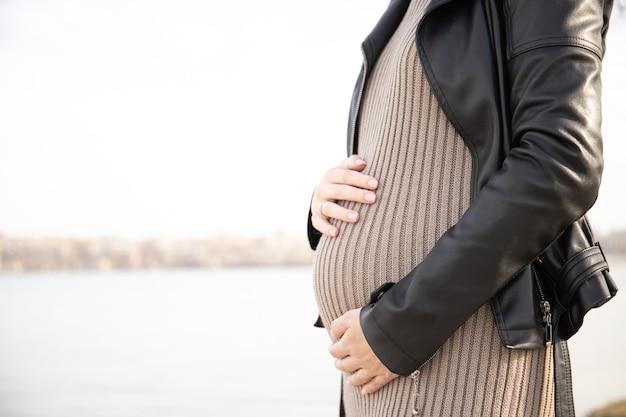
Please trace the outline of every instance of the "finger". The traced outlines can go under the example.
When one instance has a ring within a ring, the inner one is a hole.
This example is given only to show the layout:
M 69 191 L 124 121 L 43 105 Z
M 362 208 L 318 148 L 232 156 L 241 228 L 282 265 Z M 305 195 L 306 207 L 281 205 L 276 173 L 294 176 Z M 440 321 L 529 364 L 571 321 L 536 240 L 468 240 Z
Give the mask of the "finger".
M 399 376 L 390 372 L 385 374 L 376 376 L 363 384 L 362 391 L 361 391 L 363 395 L 371 394 L 377 391 L 385 385 Z M 355 385 L 360 385 L 359 383 Z
M 328 203 L 330 203 L 331 202 L 327 200 L 323 200 L 320 204 L 319 209 L 319 214 L 324 217 L 330 217 L 325 213 L 324 212 L 324 205 Z
M 347 208 L 340 205 L 335 202 L 326 200 L 320 201 L 315 197 L 311 205 L 311 222 L 314 228 L 320 232 L 331 237 L 336 237 L 339 232 L 338 227 L 331 223 L 331 219 L 349 223 L 356 223 L 360 217 L 359 212 Z M 370 204 L 377 199 L 374 193 L 370 195 L 364 195 L 357 200 Z
M 345 222 L 354 223 L 358 221 L 359 217 L 359 212 L 345 208 L 334 202 L 324 201 L 320 206 L 320 213 L 323 217 L 337 219 Z
M 373 177 L 360 173 L 366 166 L 366 162 L 357 155 L 353 155 L 342 162 L 339 167 L 329 169 L 325 174 L 320 184 L 316 188 L 311 203 L 311 221 L 314 228 L 323 234 L 332 237 L 339 235 L 339 228 L 330 222 L 334 220 L 352 223 L 359 221 L 359 213 L 336 204 L 338 200 L 369 204 L 376 202 L 376 195 L 373 191 L 378 188 L 378 181 Z
M 318 185 L 315 190 L 314 195 L 313 204 L 320 204 L 316 206 L 312 206 L 313 210 L 317 210 L 321 208 L 321 203 L 325 201 L 335 202 L 338 201 L 347 201 L 368 204 L 373 204 L 376 200 L 376 193 L 372 190 L 366 189 L 353 185 L 342 183 L 325 182 Z
M 332 345 L 336 348 L 341 348 L 344 344 L 341 340 L 344 335 L 348 329 L 348 322 L 345 318 L 345 314 L 331 321 L 330 330 L 330 337 L 337 342 Z
M 373 373 L 366 369 L 361 368 L 353 371 L 352 375 L 349 376 L 346 381 L 349 385 L 354 386 L 360 386 L 369 383 L 376 377 Z
M 326 215 L 324 205 L 332 203 L 327 200 L 320 200 L 314 194 L 311 204 L 311 222 L 314 228 L 323 234 L 328 235 L 326 236 L 334 237 L 338 235 L 338 228 L 329 222 L 329 216 Z M 348 217 L 353 219 L 353 215 Z
M 344 372 L 351 373 L 359 370 L 359 367 L 357 363 L 353 360 L 351 356 L 347 356 L 341 359 L 337 359 L 335 362 L 335 367 L 339 370 Z
M 314 228 L 321 233 L 330 237 L 335 237 L 339 234 L 339 229 L 328 221 L 328 218 L 317 215 L 313 215 L 311 218 L 311 221 Z
M 344 341 L 340 340 L 329 346 L 328 350 L 331 355 L 338 360 L 343 360 L 349 356 L 349 350 L 347 345 Z M 337 366 L 337 363 L 334 364 Z
M 323 178 L 322 183 L 339 184 L 348 185 L 359 188 L 371 190 L 375 190 L 379 186 L 377 179 L 370 175 L 354 170 L 347 169 L 339 167 L 335 167 L 327 170 Z
M 367 165 L 366 161 L 358 155 L 354 154 L 342 161 L 339 165 L 341 168 L 354 170 L 358 171 L 362 171 Z

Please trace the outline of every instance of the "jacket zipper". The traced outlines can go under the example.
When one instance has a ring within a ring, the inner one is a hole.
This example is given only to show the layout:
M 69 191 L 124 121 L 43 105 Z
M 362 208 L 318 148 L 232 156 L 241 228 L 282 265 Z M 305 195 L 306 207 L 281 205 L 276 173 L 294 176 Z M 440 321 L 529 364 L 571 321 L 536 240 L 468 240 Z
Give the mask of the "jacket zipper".
M 413 382 L 413 403 L 412 416 L 415 417 L 423 415 L 419 407 L 419 379 L 420 371 L 415 369 L 410 375 Z
M 540 301 L 540 309 L 542 313 L 542 318 L 544 326 L 545 332 L 544 338 L 546 346 L 552 346 L 553 342 L 553 330 L 552 317 L 551 306 L 549 302 L 546 298 L 543 289 L 542 285 L 537 273 L 534 265 L 531 265 L 532 274 L 537 284 L 539 291 L 541 300 Z M 542 263 L 541 259 L 537 259 L 538 262 Z
M 420 398 L 419 389 L 419 378 L 421 373 L 422 372 L 418 369 L 414 371 L 408 376 L 412 379 L 413 385 L 413 402 L 412 417 L 422 416 L 422 411 L 419 407 Z M 430 362 L 435 356 L 439 352 L 440 348 L 439 348 L 419 367 L 421 368 Z

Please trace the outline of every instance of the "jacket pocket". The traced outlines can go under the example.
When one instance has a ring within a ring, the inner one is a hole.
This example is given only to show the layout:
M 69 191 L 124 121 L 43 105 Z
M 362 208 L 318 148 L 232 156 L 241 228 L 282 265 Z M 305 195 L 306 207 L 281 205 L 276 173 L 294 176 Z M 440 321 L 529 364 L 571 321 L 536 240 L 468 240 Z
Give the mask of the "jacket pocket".
M 615 296 L 618 289 L 609 272 L 609 265 L 599 243 L 594 241 L 587 219 L 583 217 L 574 223 L 529 266 L 514 278 L 494 296 L 491 302 L 500 337 L 504 345 L 513 349 L 537 349 L 553 342 L 553 335 L 563 340 L 571 338 L 581 327 L 585 316 L 590 310 L 601 306 Z

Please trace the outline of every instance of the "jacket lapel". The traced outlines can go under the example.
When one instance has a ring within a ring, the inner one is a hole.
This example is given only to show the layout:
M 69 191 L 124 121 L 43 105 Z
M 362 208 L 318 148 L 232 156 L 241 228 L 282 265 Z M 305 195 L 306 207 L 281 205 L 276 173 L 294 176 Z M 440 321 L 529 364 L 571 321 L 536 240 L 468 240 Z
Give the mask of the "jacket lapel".
M 384 14 L 381 17 L 373 29 L 363 42 L 362 46 L 368 66 L 370 72 L 382 51 L 400 23 L 406 12 L 411 0 L 392 0 Z

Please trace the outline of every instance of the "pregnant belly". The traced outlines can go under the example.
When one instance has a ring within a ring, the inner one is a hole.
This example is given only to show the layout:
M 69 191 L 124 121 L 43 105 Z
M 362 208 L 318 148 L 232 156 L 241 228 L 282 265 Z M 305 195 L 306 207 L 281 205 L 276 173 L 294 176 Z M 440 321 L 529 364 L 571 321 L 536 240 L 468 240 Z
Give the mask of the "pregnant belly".
M 397 226 L 390 226 L 385 222 L 379 223 L 394 213 L 375 211 L 390 205 L 374 205 L 356 207 L 361 216 L 360 221 L 354 224 L 339 223 L 340 235 L 334 238 L 323 236 L 320 241 L 316 250 L 313 265 L 314 288 L 321 319 L 326 327 L 336 318 L 350 310 L 363 307 L 368 303 L 371 293 L 385 282 L 397 281 L 408 273 L 415 266 L 422 251 L 414 236 L 415 228 L 411 227 L 407 228 L 407 222 L 394 222 Z

